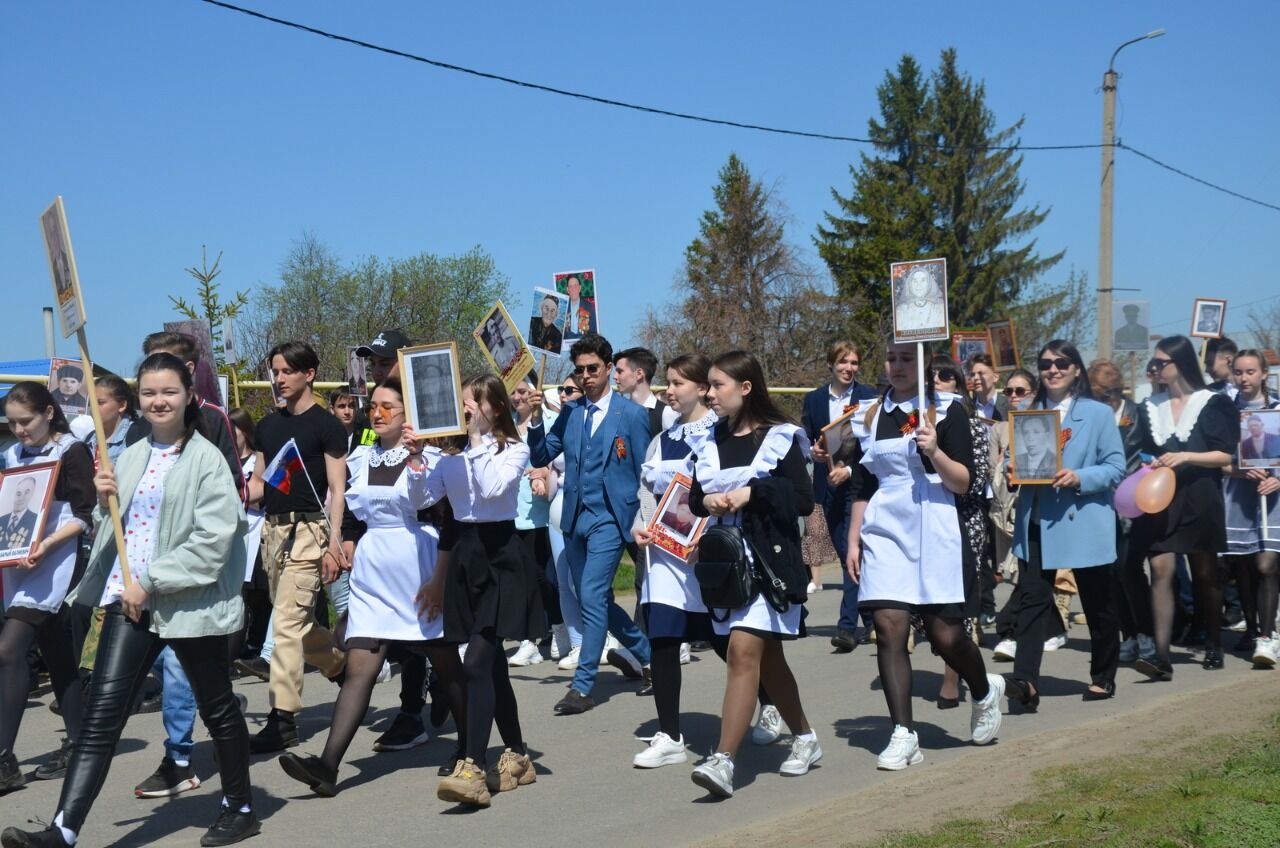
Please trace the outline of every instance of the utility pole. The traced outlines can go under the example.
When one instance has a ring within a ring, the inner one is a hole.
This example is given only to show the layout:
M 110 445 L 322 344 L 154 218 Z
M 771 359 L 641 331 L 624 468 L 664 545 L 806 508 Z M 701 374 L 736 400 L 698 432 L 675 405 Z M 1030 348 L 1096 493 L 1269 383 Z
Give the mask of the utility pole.
M 1097 352 L 1100 359 L 1111 359 L 1113 338 L 1112 317 L 1113 216 L 1115 158 L 1115 108 L 1118 74 L 1114 68 L 1115 57 L 1128 45 L 1164 35 L 1165 29 L 1158 29 L 1122 44 L 1115 50 L 1103 79 L 1103 111 L 1101 165 L 1100 230 L 1097 311 L 1098 329 Z

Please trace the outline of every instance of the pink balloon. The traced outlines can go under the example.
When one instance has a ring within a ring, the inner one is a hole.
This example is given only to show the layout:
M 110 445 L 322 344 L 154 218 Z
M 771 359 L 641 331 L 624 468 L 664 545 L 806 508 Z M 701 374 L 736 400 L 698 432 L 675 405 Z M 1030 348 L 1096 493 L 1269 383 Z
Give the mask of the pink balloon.
M 1138 485 L 1135 499 L 1137 504 L 1145 513 L 1154 514 L 1164 511 L 1172 501 L 1176 490 L 1176 477 L 1172 468 L 1162 467 L 1153 470 L 1151 474 L 1145 477 Z
M 1137 492 L 1139 484 L 1154 470 L 1149 467 L 1143 466 L 1123 480 L 1116 489 L 1114 496 L 1114 503 L 1117 513 L 1121 516 L 1132 519 L 1141 516 L 1143 511 L 1137 502 Z

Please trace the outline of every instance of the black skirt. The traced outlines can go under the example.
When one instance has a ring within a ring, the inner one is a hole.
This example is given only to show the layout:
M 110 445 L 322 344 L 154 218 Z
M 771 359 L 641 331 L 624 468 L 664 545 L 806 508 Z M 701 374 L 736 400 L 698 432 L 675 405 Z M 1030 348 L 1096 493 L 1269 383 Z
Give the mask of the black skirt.
M 534 575 L 535 566 L 512 521 L 478 523 L 458 522 L 459 537 L 449 553 L 444 598 L 444 639 L 453 643 L 467 643 L 473 635 L 489 631 L 499 639 L 539 639 L 545 631 L 545 622 Z

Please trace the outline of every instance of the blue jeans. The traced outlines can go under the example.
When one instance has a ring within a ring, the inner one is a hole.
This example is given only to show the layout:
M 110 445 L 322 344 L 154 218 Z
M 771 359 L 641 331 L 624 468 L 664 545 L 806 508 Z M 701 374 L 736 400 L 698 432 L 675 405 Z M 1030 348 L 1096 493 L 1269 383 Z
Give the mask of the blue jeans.
M 837 488 L 828 488 L 822 507 L 832 543 L 837 555 L 843 580 L 843 592 L 837 625 L 837 629 L 852 632 L 856 630 L 859 618 L 858 609 L 859 586 L 849 576 L 845 565 L 848 551 L 848 534 L 850 522 L 851 488 L 847 485 Z
M 171 647 L 166 646 L 158 655 L 151 670 L 162 679 L 162 719 L 168 737 L 164 743 L 167 755 L 174 760 L 189 760 L 193 745 L 193 733 L 197 707 L 194 694 L 185 672 Z
M 589 695 L 593 688 L 608 631 L 645 666 L 650 662 L 649 641 L 626 612 L 613 600 L 612 583 L 618 567 L 623 546 L 623 540 L 620 529 L 614 519 L 584 510 L 579 517 L 574 532 L 565 537 L 565 555 L 573 583 L 577 587 L 582 623 L 582 641 L 578 667 L 571 686 L 583 695 Z
M 565 538 L 557 527 L 549 527 L 549 536 L 552 553 L 552 567 L 551 574 L 552 582 L 557 585 L 562 617 L 573 647 L 580 647 L 582 642 L 582 618 L 577 595 L 565 554 Z

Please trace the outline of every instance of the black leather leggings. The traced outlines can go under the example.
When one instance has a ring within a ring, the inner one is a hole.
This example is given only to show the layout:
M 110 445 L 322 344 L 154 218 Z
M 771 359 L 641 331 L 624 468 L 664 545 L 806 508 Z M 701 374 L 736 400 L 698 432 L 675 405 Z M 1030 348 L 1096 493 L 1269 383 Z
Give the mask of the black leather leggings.
M 249 760 L 249 738 L 247 725 L 232 691 L 228 653 L 230 635 L 164 640 L 149 630 L 149 614 L 144 614 L 139 624 L 126 619 L 118 603 L 107 608 L 79 737 L 75 742 L 59 804 L 63 826 L 78 833 L 105 781 L 116 748 L 132 706 L 157 656 L 165 645 L 172 647 L 190 682 L 203 721 L 213 741 L 224 795 L 233 809 L 250 803 Z

